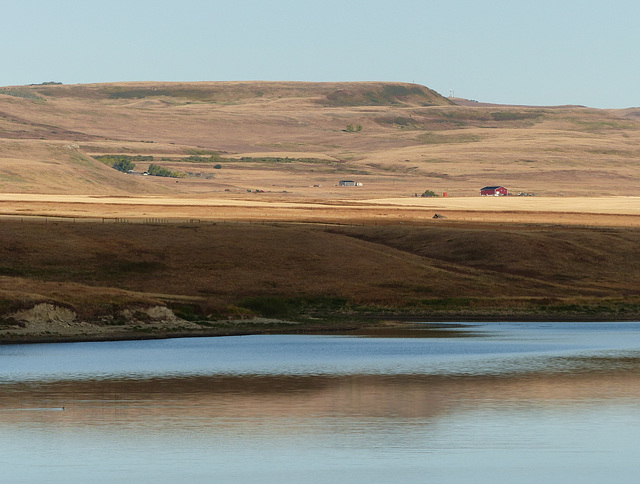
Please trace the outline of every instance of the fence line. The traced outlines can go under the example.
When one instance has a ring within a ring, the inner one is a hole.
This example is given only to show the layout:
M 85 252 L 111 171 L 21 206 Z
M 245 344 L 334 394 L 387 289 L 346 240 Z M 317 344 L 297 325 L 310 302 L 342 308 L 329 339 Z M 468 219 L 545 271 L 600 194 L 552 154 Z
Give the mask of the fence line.
M 423 219 L 406 220 L 382 218 L 362 219 L 355 221 L 308 220 L 304 221 L 280 220 L 245 220 L 223 219 L 178 218 L 102 217 L 77 217 L 30 215 L 0 215 L 0 219 L 21 221 L 39 221 L 46 224 L 59 222 L 68 223 L 97 223 L 155 225 L 179 225 L 183 224 L 202 225 L 259 225 L 278 226 L 305 225 L 322 226 L 328 229 L 332 227 L 382 226 L 395 225 L 418 226 L 430 226 L 444 222 L 440 220 L 433 220 L 430 216 Z M 516 219 L 504 219 L 500 221 L 488 221 L 480 217 L 457 217 L 448 219 L 447 222 L 467 222 L 510 223 L 538 224 L 542 226 L 560 222 L 542 222 L 520 221 Z M 590 224 L 570 224 L 574 227 L 590 227 Z
M 177 218 L 142 218 L 134 217 L 130 218 L 124 217 L 76 217 L 54 216 L 31 215 L 27 216 L 19 215 L 0 215 L 0 219 L 16 220 L 20 222 L 31 222 L 38 221 L 45 224 L 52 223 L 91 223 L 137 225 L 178 225 L 182 224 L 205 225 L 262 225 L 275 226 L 306 225 L 323 226 L 327 228 L 341 226 L 352 226 L 377 225 L 379 221 L 373 220 L 363 220 L 356 222 L 341 222 L 337 221 L 333 222 L 324 220 L 312 221 L 264 220 L 244 220 L 222 219 L 199 219 L 191 218 L 187 219 Z M 411 223 L 420 224 L 420 222 L 416 221 Z

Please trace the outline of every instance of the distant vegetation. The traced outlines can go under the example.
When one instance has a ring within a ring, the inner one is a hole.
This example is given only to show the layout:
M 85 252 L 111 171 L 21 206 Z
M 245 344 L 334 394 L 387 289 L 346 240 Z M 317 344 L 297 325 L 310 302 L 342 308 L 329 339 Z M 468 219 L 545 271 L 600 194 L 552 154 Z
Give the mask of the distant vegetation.
M 137 156 L 123 155 L 100 155 L 93 157 L 97 160 L 108 165 L 117 170 L 125 173 L 135 169 L 136 166 L 134 162 L 145 162 L 154 161 L 154 157 L 150 156 L 136 155 Z M 147 173 L 154 176 L 179 178 L 186 177 L 185 173 L 170 170 L 166 168 L 150 163 Z
M 112 87 L 105 90 L 111 99 L 140 99 L 148 97 L 159 97 L 163 96 L 167 97 L 184 98 L 196 101 L 204 101 L 210 99 L 210 93 L 204 90 L 194 89 L 185 89 L 177 88 L 173 89 L 151 88 L 139 88 L 117 87 Z
M 318 158 L 301 158 L 279 157 L 253 157 L 247 156 L 239 158 L 228 157 L 224 157 L 216 153 L 214 153 L 209 156 L 206 156 L 195 154 L 182 158 L 167 159 L 166 161 L 184 162 L 191 163 L 215 163 L 217 167 L 221 168 L 222 167 L 221 163 L 295 163 L 321 163 L 325 164 L 334 162 L 329 160 Z M 357 131 L 357 126 L 352 130 Z M 201 152 L 206 154 L 206 152 Z
M 122 172 L 128 172 L 135 169 L 136 165 L 132 162 L 129 160 L 120 160 L 115 162 L 112 166 L 115 169 Z
M 210 103 L 226 103 L 233 104 L 245 99 L 250 98 L 261 97 L 264 93 L 255 90 L 255 88 L 249 88 L 237 87 L 222 89 L 214 87 L 196 87 L 192 88 L 180 87 L 168 87 L 160 86 L 156 88 L 152 87 L 111 86 L 102 91 L 111 99 L 139 99 L 159 97 L 166 97 L 189 102 Z
M 531 125 L 544 119 L 545 114 L 544 110 L 530 110 L 526 111 L 516 110 L 492 111 L 460 108 L 452 109 L 429 109 L 415 108 L 403 115 L 387 114 L 374 118 L 375 122 L 382 125 L 391 125 L 399 128 L 420 129 L 433 129 L 440 130 L 455 127 L 475 126 L 484 127 L 509 126 L 520 127 L 524 125 Z
M 361 132 L 363 127 L 362 126 L 361 124 L 356 124 L 358 125 L 352 124 L 348 124 L 345 130 L 347 132 Z
M 134 162 L 140 162 L 153 161 L 153 156 L 143 156 L 139 155 L 135 156 L 123 155 L 101 155 L 93 157 L 97 160 L 117 170 L 125 173 L 131 170 L 134 170 L 136 166 Z
M 18 89 L 10 88 L 0 88 L 0 94 L 6 95 L 14 97 L 22 98 L 30 100 L 44 101 L 46 99 L 29 90 Z
M 424 197 L 438 197 L 438 194 L 432 190 L 427 189 L 419 196 Z
M 294 162 L 305 163 L 326 163 L 330 161 L 316 158 L 305 158 L 273 157 L 242 157 L 238 160 L 241 162 L 266 163 L 290 163 Z M 238 161 L 237 159 L 233 161 Z
M 582 130 L 589 131 L 614 130 L 620 130 L 633 129 L 633 125 L 629 123 L 625 122 L 611 121 L 598 121 L 584 120 L 577 118 L 572 117 L 568 119 Z
M 517 110 L 511 109 L 499 111 L 489 111 L 482 109 L 471 108 L 467 109 L 461 108 L 453 110 L 445 110 L 435 111 L 431 113 L 420 113 L 423 115 L 434 115 L 440 118 L 444 121 L 451 123 L 457 126 L 476 125 L 485 125 L 492 126 L 496 123 L 508 123 L 521 122 L 515 124 L 532 124 L 541 120 L 549 113 L 545 110 L 539 109 Z
M 215 103 L 236 103 L 244 99 L 249 99 L 257 97 L 261 97 L 264 93 L 254 87 L 241 85 L 233 86 L 227 85 L 223 88 L 212 86 L 185 87 L 160 85 L 157 87 L 149 87 L 111 86 L 104 89 L 102 93 L 107 95 L 111 99 L 140 99 L 158 97 L 165 97 L 192 102 Z
M 149 175 L 164 177 L 182 178 L 187 175 L 184 173 L 173 171 L 163 167 L 153 164 L 151 164 L 147 171 Z
M 388 116 L 384 117 L 379 117 L 375 119 L 375 122 L 381 124 L 389 124 L 398 126 L 402 128 L 407 127 L 413 127 L 417 124 L 416 120 L 410 117 L 398 116 Z
M 426 144 L 435 144 L 458 143 L 467 143 L 480 141 L 481 137 L 480 136 L 466 133 L 454 134 L 449 135 L 430 132 L 421 134 L 417 137 L 417 141 Z
M 422 86 L 409 86 L 397 84 L 389 84 L 391 85 L 373 86 L 367 88 L 357 89 L 357 86 L 350 89 L 340 89 L 328 94 L 322 103 L 326 105 L 335 107 L 342 106 L 375 106 L 400 105 L 412 102 L 424 105 L 446 104 L 450 102 L 435 92 Z
M 181 159 L 180 161 L 194 163 L 210 163 L 216 161 L 215 156 L 215 155 L 208 157 L 197 155 L 192 155 Z
M 490 113 L 491 117 L 496 121 L 503 121 L 520 120 L 535 119 L 543 115 L 542 111 L 499 111 Z
M 218 170 L 223 168 L 223 163 L 286 163 L 331 164 L 336 162 L 329 160 L 317 158 L 262 157 L 244 157 L 238 158 L 224 157 L 214 152 L 209 156 L 204 156 L 200 154 L 195 154 L 185 157 L 162 158 L 162 161 L 176 163 L 189 163 L 214 164 L 213 168 Z M 108 155 L 98 155 L 93 158 L 117 170 L 125 173 L 136 169 L 136 163 L 154 162 L 154 157 L 150 155 L 138 155 L 110 154 Z M 165 177 L 182 178 L 187 176 L 187 173 L 172 170 L 153 163 L 151 163 L 146 171 L 149 175 Z M 212 152 L 203 150 L 198 152 L 206 155 Z
M 221 154 L 219 153 L 211 150 L 203 149 L 195 149 L 191 148 L 193 149 L 186 149 L 185 152 L 186 154 L 193 155 L 208 156 L 216 154 Z

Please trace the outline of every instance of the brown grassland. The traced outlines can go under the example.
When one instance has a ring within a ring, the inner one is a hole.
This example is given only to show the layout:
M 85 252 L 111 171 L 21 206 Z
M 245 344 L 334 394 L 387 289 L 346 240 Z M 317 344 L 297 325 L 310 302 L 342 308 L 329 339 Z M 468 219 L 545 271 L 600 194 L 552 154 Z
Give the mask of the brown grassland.
M 341 329 L 398 320 L 553 319 L 637 319 L 640 315 L 640 163 L 640 109 L 598 110 L 575 106 L 547 107 L 499 106 L 445 98 L 422 86 L 397 83 L 137 83 L 0 87 L 0 340 L 8 342 Z M 136 173 L 124 174 L 97 160 L 102 155 L 127 155 L 136 165 Z M 514 194 L 536 196 L 478 197 L 480 187 L 503 184 Z M 151 164 L 173 171 L 178 177 L 142 176 Z M 363 186 L 339 187 L 339 180 L 355 180 Z M 426 189 L 448 197 L 418 198 Z

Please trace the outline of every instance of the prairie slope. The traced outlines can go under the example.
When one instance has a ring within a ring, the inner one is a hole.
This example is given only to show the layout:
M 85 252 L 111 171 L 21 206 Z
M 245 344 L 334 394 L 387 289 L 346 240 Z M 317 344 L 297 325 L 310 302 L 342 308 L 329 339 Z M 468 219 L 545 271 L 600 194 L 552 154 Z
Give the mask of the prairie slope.
M 423 86 L 399 83 L 206 82 L 202 83 L 133 83 L 78 85 L 28 86 L 0 88 L 0 152 L 12 153 L 0 159 L 0 188 L 5 192 L 58 193 L 91 193 L 94 188 L 102 193 L 163 193 L 229 196 L 224 191 L 239 192 L 256 189 L 302 198 L 346 198 L 407 197 L 428 189 L 463 196 L 476 195 L 481 185 L 506 184 L 511 191 L 551 195 L 590 195 L 594 192 L 610 195 L 635 195 L 640 189 L 640 118 L 635 110 L 594 110 L 576 106 L 538 107 L 479 105 L 458 105 Z M 126 182 L 121 175 L 100 169 L 89 156 L 107 153 L 154 156 L 152 162 L 189 175 L 178 183 L 152 177 Z M 53 150 L 77 144 L 77 152 L 56 158 L 40 150 L 44 142 Z M 335 185 L 344 178 L 356 178 L 365 185 L 360 190 L 338 190 Z M 92 175 L 77 172 L 76 158 L 81 156 Z
M 573 288 L 582 295 L 631 296 L 640 296 L 640 260 L 629 256 L 640 250 L 640 233 L 637 229 L 581 228 L 530 226 L 488 225 L 482 228 L 478 226 L 408 227 L 354 227 L 333 229 L 339 233 L 417 255 L 431 261 L 438 261 L 480 271 L 487 271 L 493 275 L 520 276 L 525 278 L 531 296 L 540 288 L 555 284 L 556 295 L 560 295 Z
M 90 194 L 129 194 L 133 193 L 146 194 L 164 192 L 162 187 L 151 188 L 140 179 L 117 171 L 83 153 L 75 143 L 63 144 L 44 141 L 14 140 L 4 142 L 0 141 L 0 191 L 12 193 L 26 192 L 66 194 L 73 191 Z
M 589 306 L 614 302 L 625 309 L 640 298 L 640 264 L 627 256 L 640 250 L 640 231 L 636 229 L 610 229 L 606 230 L 519 228 L 481 226 L 403 227 L 336 227 L 329 229 L 303 225 L 210 224 L 162 225 L 1 221 L 0 226 L 0 308 L 6 312 L 44 301 L 71 308 L 87 320 L 114 313 L 114 308 L 155 304 L 192 304 L 203 314 L 253 310 L 265 316 L 254 302 L 270 298 L 292 305 L 295 317 L 325 301 L 338 301 L 341 312 L 359 307 L 375 311 L 401 311 L 426 319 L 441 317 L 443 311 L 470 311 L 466 315 L 507 313 L 540 316 L 547 307 L 581 304 Z
M 18 222 L 3 221 L 0 225 L 2 232 L 0 274 L 48 282 L 72 281 L 84 285 L 115 288 L 140 293 L 201 297 L 217 303 L 231 304 L 242 298 L 255 296 L 308 297 L 343 297 L 358 303 L 381 303 L 415 295 L 422 297 L 445 297 L 455 292 L 478 296 L 486 293 L 491 287 L 513 293 L 527 293 L 532 291 L 517 281 L 505 282 L 490 275 L 484 281 L 476 270 L 465 271 L 445 263 L 434 264 L 418 255 L 311 227 L 240 224 L 131 225 L 94 223 Z

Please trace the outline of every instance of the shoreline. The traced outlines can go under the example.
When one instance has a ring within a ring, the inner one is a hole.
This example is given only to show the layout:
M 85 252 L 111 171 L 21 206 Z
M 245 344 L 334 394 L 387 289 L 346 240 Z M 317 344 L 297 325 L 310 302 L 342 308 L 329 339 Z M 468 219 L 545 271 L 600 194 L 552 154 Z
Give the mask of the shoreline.
M 450 314 L 432 315 L 428 317 L 373 314 L 355 319 L 348 318 L 342 323 L 331 321 L 298 322 L 294 321 L 261 318 L 207 322 L 207 327 L 173 329 L 150 327 L 142 330 L 135 328 L 104 331 L 104 327 L 94 325 L 96 332 L 83 331 L 58 333 L 52 332 L 58 324 L 51 324 L 46 332 L 21 328 L 27 331 L 21 332 L 16 328 L 0 330 L 0 346 L 32 344 L 73 343 L 130 341 L 138 341 L 168 339 L 288 334 L 314 334 L 318 335 L 329 334 L 357 335 L 358 332 L 377 331 L 388 329 L 412 328 L 417 325 L 424 325 L 436 328 L 487 322 L 506 323 L 526 323 L 530 322 L 551 323 L 584 323 L 629 322 L 640 321 L 640 314 L 622 316 L 610 314 L 587 315 L 573 314 L 556 315 L 545 313 L 512 314 L 508 316 L 495 314 L 456 315 Z M 169 324 L 177 324 L 174 319 Z

